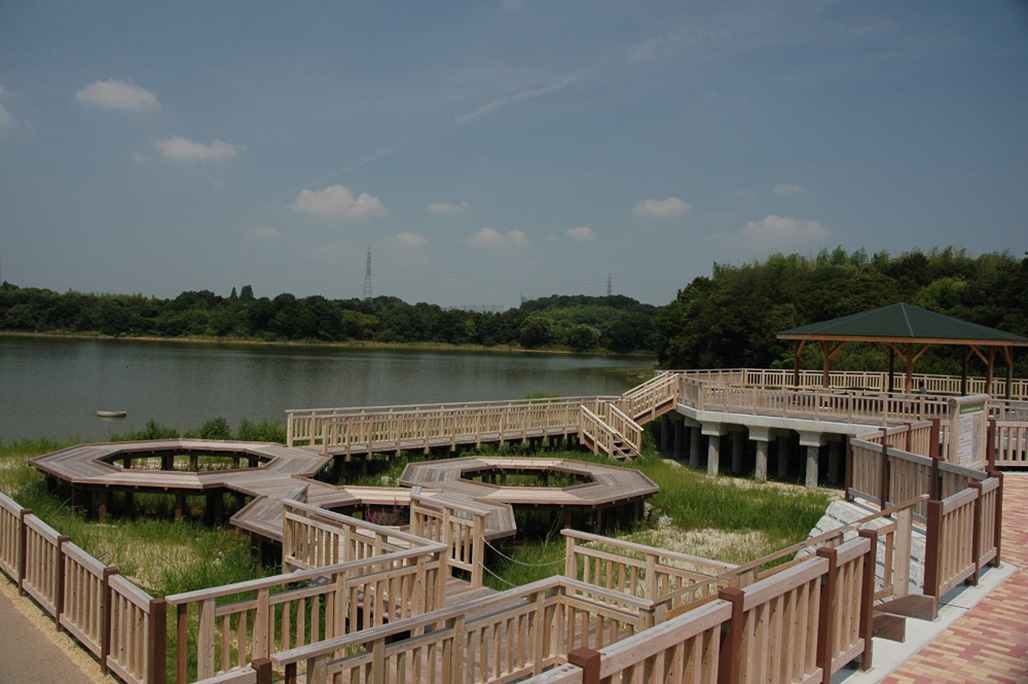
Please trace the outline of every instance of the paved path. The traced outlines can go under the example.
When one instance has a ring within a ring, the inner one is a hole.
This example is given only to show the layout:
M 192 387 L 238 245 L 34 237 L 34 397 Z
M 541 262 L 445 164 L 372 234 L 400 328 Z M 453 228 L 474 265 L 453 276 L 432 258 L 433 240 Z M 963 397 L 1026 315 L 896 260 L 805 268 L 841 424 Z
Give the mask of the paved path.
M 57 634 L 52 620 L 45 618 L 38 608 L 27 599 L 18 597 L 16 589 L 6 576 L 0 575 L 0 630 L 3 636 L 0 640 L 0 684 L 35 684 L 43 682 L 56 682 L 60 684 L 95 684 L 99 682 L 115 680 L 101 676 L 98 665 L 66 635 Z M 93 678 L 87 675 L 86 670 L 94 673 Z
M 992 684 L 1028 683 L 1028 474 L 1007 473 L 1004 482 L 1003 529 L 1002 559 L 1020 568 L 1002 584 L 991 592 L 940 636 L 916 654 L 882 681 L 888 684 L 965 684 L 971 682 L 984 682 Z

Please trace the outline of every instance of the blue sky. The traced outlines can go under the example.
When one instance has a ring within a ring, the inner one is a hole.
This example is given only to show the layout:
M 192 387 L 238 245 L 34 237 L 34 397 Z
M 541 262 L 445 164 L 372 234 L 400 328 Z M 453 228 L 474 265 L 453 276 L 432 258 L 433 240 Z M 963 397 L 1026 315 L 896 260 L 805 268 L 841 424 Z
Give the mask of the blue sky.
M 952 245 L 979 252 L 1026 249 L 1028 195 L 1028 5 L 1021 1 L 648 2 L 499 0 L 494 2 L 38 2 L 0 2 L 0 277 L 18 285 L 165 296 L 202 288 L 225 294 L 250 283 L 258 296 L 286 293 L 344 298 L 362 295 L 366 249 L 372 249 L 373 293 L 447 305 L 517 305 L 520 296 L 604 294 L 609 273 L 615 292 L 660 305 L 715 262 L 740 264 L 779 251 L 815 254 L 823 248 L 901 251 Z

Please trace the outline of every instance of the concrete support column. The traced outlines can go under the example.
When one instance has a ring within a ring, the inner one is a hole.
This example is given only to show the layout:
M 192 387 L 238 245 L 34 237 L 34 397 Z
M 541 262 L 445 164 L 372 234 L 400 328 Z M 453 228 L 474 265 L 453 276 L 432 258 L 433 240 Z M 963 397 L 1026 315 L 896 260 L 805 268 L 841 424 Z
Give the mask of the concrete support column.
M 820 447 L 826 443 L 827 439 L 825 433 L 800 433 L 800 445 L 806 448 L 805 486 L 810 487 L 816 487 L 818 483 L 818 476 Z
M 778 463 L 777 474 L 779 479 L 783 480 L 787 480 L 789 476 L 791 452 L 791 432 L 778 436 Z
M 770 436 L 770 430 L 763 428 L 749 428 L 749 438 L 756 443 L 756 454 L 755 471 L 754 476 L 757 481 L 765 481 L 767 478 L 767 466 Z
M 673 428 L 673 456 L 676 460 L 682 458 L 682 451 L 684 444 L 684 422 L 676 420 L 672 422 Z
M 739 475 L 743 473 L 744 450 L 744 443 L 745 433 L 737 430 L 731 433 L 732 462 L 731 467 L 733 475 Z
M 838 440 L 832 440 L 828 442 L 828 482 L 835 485 L 841 481 L 842 473 L 842 442 Z
M 691 467 L 698 468 L 700 463 L 700 448 L 701 428 L 697 425 L 691 427 L 690 432 L 689 463 Z
M 708 437 L 708 451 L 707 474 L 712 477 L 719 475 L 720 438 L 726 431 L 723 424 L 719 423 L 703 423 L 702 428 L 702 434 Z

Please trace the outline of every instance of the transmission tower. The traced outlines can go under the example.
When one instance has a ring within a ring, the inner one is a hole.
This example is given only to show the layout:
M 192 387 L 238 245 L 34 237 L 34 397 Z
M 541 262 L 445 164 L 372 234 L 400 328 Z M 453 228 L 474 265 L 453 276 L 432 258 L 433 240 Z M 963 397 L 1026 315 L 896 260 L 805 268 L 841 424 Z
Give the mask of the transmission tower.
M 612 276 L 610 270 L 608 273 L 606 283 L 606 295 L 609 299 L 612 295 Z
M 366 273 L 362 298 L 366 302 L 370 302 L 372 298 L 371 271 L 371 251 L 369 247 L 367 252 L 366 265 Z

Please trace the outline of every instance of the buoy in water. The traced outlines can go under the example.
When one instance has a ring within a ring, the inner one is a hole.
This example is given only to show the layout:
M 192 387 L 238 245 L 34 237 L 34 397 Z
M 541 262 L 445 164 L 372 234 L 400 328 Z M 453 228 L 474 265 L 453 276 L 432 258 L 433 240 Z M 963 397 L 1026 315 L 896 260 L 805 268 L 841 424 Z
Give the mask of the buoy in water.
M 101 418 L 124 418 L 128 415 L 126 411 L 105 411 L 101 410 L 97 412 L 97 416 Z

